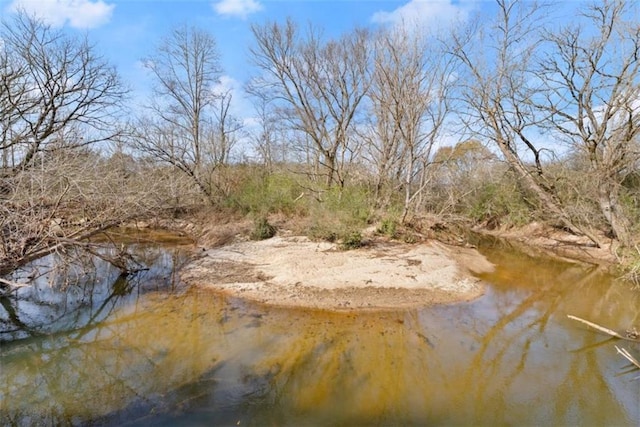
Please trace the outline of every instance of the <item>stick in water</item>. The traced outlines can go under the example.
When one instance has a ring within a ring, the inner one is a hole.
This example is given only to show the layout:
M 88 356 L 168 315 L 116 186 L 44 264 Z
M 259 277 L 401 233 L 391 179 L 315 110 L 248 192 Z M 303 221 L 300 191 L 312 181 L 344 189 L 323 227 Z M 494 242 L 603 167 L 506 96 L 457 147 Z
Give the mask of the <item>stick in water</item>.
M 624 357 L 634 365 L 640 369 L 640 362 L 636 359 L 624 348 L 622 348 L 622 349 L 615 345 L 616 351 Z
M 602 332 L 611 336 L 623 339 L 628 339 L 630 338 L 624 336 L 613 330 L 607 328 L 586 320 L 580 318 L 576 316 L 571 315 L 567 315 L 568 318 L 578 321 L 587 325 Z

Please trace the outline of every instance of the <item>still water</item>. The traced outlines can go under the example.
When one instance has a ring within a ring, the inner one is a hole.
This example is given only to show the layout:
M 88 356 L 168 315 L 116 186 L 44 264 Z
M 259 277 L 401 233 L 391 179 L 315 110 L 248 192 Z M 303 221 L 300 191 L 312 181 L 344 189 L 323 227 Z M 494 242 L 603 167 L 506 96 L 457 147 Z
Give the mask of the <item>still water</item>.
M 481 250 L 497 267 L 495 272 L 482 276 L 490 285 L 485 296 L 470 303 L 384 313 L 334 313 L 268 307 L 176 285 L 171 273 L 183 259 L 172 249 L 156 249 L 147 278 L 113 300 L 97 319 L 87 320 L 102 304 L 87 306 L 79 324 L 57 332 L 46 331 L 3 343 L 0 352 L 0 425 L 186 425 L 323 426 L 384 425 L 640 425 L 640 381 L 625 359 L 616 354 L 614 345 L 624 346 L 638 357 L 640 345 L 611 340 L 565 317 L 570 313 L 619 330 L 640 324 L 640 294 L 594 268 L 527 256 L 508 246 L 485 242 Z

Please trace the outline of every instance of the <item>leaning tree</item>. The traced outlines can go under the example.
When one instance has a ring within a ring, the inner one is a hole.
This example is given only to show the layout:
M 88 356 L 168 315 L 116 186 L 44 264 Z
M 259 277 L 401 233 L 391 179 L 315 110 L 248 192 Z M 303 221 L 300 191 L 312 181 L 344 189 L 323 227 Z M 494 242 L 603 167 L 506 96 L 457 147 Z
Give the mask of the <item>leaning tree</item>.
M 598 205 L 613 235 L 622 245 L 631 246 L 634 239 L 631 232 L 631 221 L 621 200 L 624 192 L 623 183 L 628 176 L 637 172 L 640 153 L 638 146 L 640 135 L 640 24 L 638 20 L 640 8 L 634 3 L 623 0 L 607 0 L 593 4 L 578 13 L 575 20 L 556 31 L 545 34 L 547 44 L 546 54 L 540 59 L 538 73 L 541 77 L 543 96 L 538 98 L 537 106 L 544 115 L 546 126 L 567 143 L 570 150 L 588 159 L 590 177 L 593 181 Z
M 542 44 L 541 34 L 546 23 L 547 9 L 535 3 L 517 0 L 497 0 L 498 12 L 493 21 L 472 21 L 470 25 L 455 31 L 449 44 L 451 54 L 460 63 L 457 69 L 461 112 L 460 117 L 473 137 L 486 141 L 500 153 L 517 178 L 522 192 L 528 195 L 527 199 L 558 224 L 577 234 L 588 236 L 594 243 L 599 244 L 600 240 L 587 224 L 577 223 L 567 210 L 546 170 L 544 155 L 559 147 L 541 145 L 538 137 L 543 121 L 534 102 L 540 95 L 539 77 L 536 73 L 536 56 Z

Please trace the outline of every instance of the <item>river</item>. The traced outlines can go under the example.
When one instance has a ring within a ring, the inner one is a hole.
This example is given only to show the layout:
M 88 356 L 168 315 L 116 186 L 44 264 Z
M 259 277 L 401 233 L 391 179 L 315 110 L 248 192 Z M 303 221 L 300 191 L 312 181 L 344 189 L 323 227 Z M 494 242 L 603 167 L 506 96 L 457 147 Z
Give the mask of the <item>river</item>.
M 56 321 L 51 325 L 32 313 L 45 309 L 13 301 L 12 309 L 25 318 L 26 331 L 4 332 L 0 356 L 0 425 L 251 425 L 255 426 L 454 425 L 640 425 L 640 375 L 616 351 L 614 345 L 625 347 L 638 357 L 640 345 L 612 340 L 566 317 L 569 313 L 617 329 L 640 325 L 640 292 L 593 267 L 526 255 L 506 243 L 485 241 L 479 249 L 498 268 L 482 277 L 489 285 L 485 296 L 468 303 L 398 311 L 354 313 L 275 308 L 186 287 L 177 282 L 175 271 L 187 258 L 180 245 L 139 245 L 136 250 L 145 254 L 149 269 L 126 280 L 102 271 L 100 289 L 88 303 L 86 297 L 70 298 L 65 312 L 50 310 Z

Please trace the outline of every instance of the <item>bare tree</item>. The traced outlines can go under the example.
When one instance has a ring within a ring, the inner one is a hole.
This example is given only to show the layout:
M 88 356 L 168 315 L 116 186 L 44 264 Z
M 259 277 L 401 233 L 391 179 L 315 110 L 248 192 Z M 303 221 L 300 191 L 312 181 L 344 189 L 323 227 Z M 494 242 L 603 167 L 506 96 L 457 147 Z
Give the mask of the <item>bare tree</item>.
M 150 72 L 155 84 L 152 98 L 148 108 L 149 114 L 137 124 L 141 132 L 136 132 L 134 141 L 137 148 L 159 160 L 170 164 L 188 176 L 212 204 L 216 198 L 214 174 L 219 166 L 228 160 L 229 152 L 233 144 L 233 134 L 240 128 L 230 113 L 231 97 L 229 93 L 220 94 L 216 93 L 221 71 L 220 61 L 215 39 L 208 32 L 192 27 L 181 27 L 175 29 L 161 41 L 154 54 L 144 60 L 144 65 Z
M 575 224 L 555 193 L 553 183 L 548 180 L 544 170 L 543 153 L 546 148 L 538 146 L 534 138 L 540 128 L 541 122 L 532 101 L 539 95 L 539 80 L 534 73 L 535 54 L 541 42 L 540 35 L 546 10 L 534 3 L 517 0 L 497 0 L 498 14 L 496 21 L 489 26 L 485 26 L 476 21 L 464 30 L 453 34 L 450 51 L 460 62 L 460 76 L 458 80 L 463 110 L 460 116 L 470 132 L 479 138 L 488 140 L 496 147 L 519 178 L 523 189 L 530 193 L 544 211 L 566 228 L 577 234 L 586 235 L 598 245 L 600 240 L 584 225 Z
M 344 185 L 345 177 L 341 164 L 352 159 L 352 133 L 359 109 L 369 85 L 367 73 L 370 60 L 369 33 L 363 30 L 356 30 L 337 40 L 323 41 L 319 33 L 311 27 L 304 33 L 289 19 L 284 25 L 273 23 L 262 25 L 253 25 L 252 30 L 257 44 L 250 50 L 252 60 L 262 74 L 251 82 L 248 88 L 251 93 L 269 94 L 278 104 L 279 111 L 286 116 L 292 128 L 305 136 L 302 140 L 308 140 L 315 151 L 313 156 L 323 169 L 326 187 L 336 184 Z
M 18 13 L 15 18 L 3 21 L 0 30 L 0 38 L 3 42 L 0 48 L 0 146 L 3 175 L 11 175 L 30 166 L 39 152 L 78 147 L 112 139 L 121 132 L 113 123 L 126 93 L 114 68 L 96 54 L 92 45 L 85 39 L 74 38 L 24 13 Z M 72 126 L 79 130 L 78 138 L 64 140 L 62 145 L 55 137 Z
M 241 121 L 232 114 L 230 110 L 232 103 L 233 96 L 230 90 L 223 93 L 217 94 L 212 111 L 212 121 L 209 126 L 210 132 L 207 140 L 215 143 L 207 144 L 204 148 L 206 160 L 214 164 L 223 165 L 227 164 L 230 159 L 232 149 L 238 141 L 238 137 L 244 126 Z
M 402 217 L 403 221 L 417 197 L 421 196 L 428 183 L 427 171 L 433 147 L 441 135 L 448 112 L 452 85 L 452 61 L 439 49 L 440 45 L 421 31 L 395 28 L 379 34 L 375 44 L 373 82 L 368 96 L 375 123 L 369 134 L 374 137 L 368 147 L 373 150 L 374 161 L 377 166 L 378 181 L 376 186 L 378 194 L 389 182 L 404 188 L 404 207 Z
M 145 212 L 139 198 L 113 183 L 107 169 L 103 167 L 100 154 L 90 150 L 90 144 L 111 140 L 122 132 L 116 124 L 126 91 L 114 69 L 95 53 L 95 49 L 87 40 L 73 37 L 23 13 L 18 13 L 14 18 L 3 21 L 0 31 L 0 150 L 1 154 L 0 183 L 0 294 L 13 287 L 8 278 L 12 272 L 43 256 L 55 252 L 64 253 L 69 246 L 84 247 L 86 238 Z
M 539 106 L 547 117 L 547 125 L 569 142 L 571 149 L 585 155 L 589 160 L 590 174 L 597 189 L 597 200 L 602 214 L 611 228 L 612 234 L 624 245 L 630 245 L 632 241 L 629 228 L 629 221 L 620 202 L 622 184 L 626 177 L 636 169 L 640 155 L 636 142 L 640 133 L 640 25 L 637 18 L 640 11 L 635 3 L 619 0 L 607 0 L 593 4 L 578 14 L 578 21 L 545 36 L 550 46 L 541 63 L 540 72 L 544 86 L 544 99 Z
M 279 116 L 268 98 L 258 93 L 253 93 L 253 104 L 257 114 L 255 118 L 256 124 L 255 129 L 252 133 L 251 138 L 255 149 L 260 159 L 268 172 L 272 172 L 276 163 L 283 163 L 288 160 L 286 138 L 282 138 L 282 120 Z

